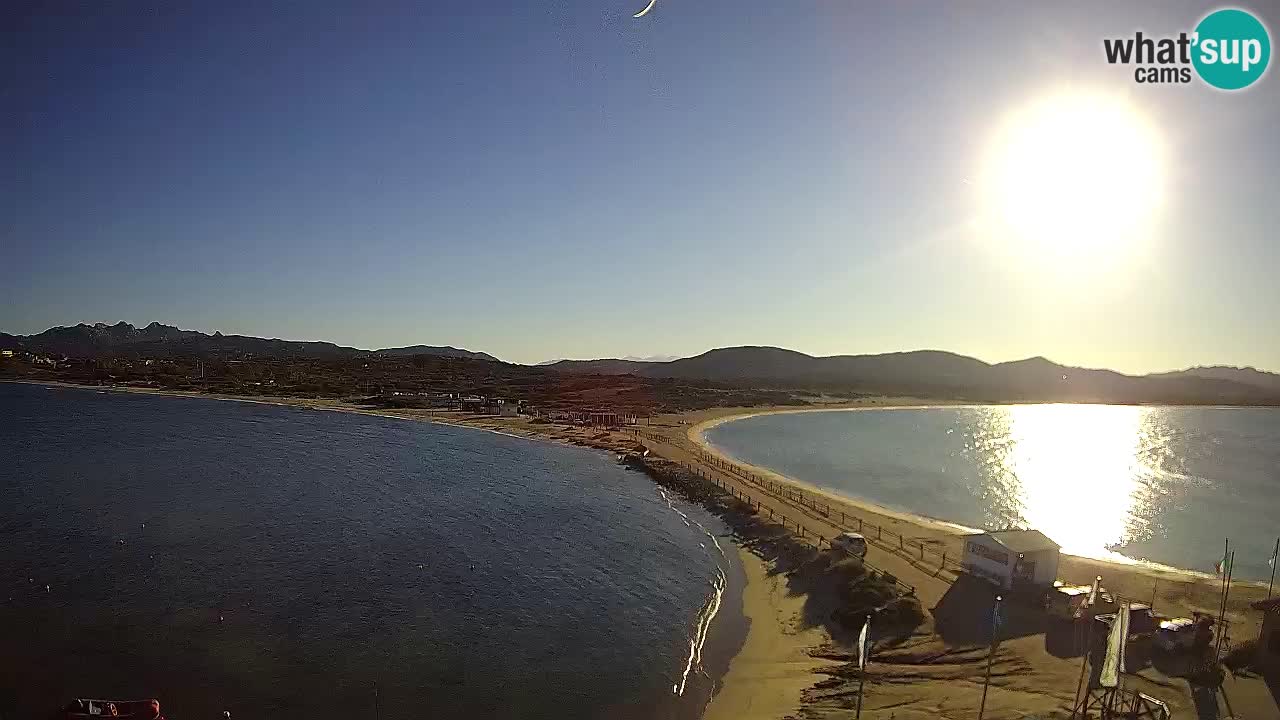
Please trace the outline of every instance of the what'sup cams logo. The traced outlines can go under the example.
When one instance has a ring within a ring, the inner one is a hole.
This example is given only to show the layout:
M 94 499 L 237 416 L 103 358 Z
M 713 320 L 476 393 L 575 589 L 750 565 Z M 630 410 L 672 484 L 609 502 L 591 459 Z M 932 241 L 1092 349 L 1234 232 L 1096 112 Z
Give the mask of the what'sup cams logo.
M 1133 37 L 1104 39 L 1103 44 L 1107 61 L 1111 64 L 1135 65 L 1134 80 L 1139 83 L 1191 83 L 1193 70 L 1208 85 L 1223 90 L 1240 90 L 1257 82 L 1266 71 L 1271 56 L 1271 40 L 1266 27 L 1258 18 L 1244 10 L 1229 8 L 1216 10 L 1203 18 L 1191 33 L 1183 32 L 1175 37 L 1152 38 L 1138 31 Z

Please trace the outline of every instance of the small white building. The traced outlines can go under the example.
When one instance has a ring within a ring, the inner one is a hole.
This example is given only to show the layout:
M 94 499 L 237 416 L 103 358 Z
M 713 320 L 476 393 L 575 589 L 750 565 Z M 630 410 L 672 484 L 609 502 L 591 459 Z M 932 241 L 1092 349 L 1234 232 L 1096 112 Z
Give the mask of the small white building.
M 1052 586 L 1057 577 L 1060 546 L 1038 530 L 1018 530 L 1014 529 L 967 535 L 961 565 L 971 574 L 982 578 L 1006 590 L 1019 586 Z

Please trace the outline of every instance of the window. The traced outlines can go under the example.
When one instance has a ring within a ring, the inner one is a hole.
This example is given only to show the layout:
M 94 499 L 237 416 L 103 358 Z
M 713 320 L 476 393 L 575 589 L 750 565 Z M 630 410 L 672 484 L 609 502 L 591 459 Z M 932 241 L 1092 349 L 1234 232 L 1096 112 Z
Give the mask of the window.
M 1007 553 L 994 550 L 984 545 L 971 541 L 966 544 L 967 551 L 973 554 L 1003 565 L 1008 565 L 1009 561 L 1009 557 Z

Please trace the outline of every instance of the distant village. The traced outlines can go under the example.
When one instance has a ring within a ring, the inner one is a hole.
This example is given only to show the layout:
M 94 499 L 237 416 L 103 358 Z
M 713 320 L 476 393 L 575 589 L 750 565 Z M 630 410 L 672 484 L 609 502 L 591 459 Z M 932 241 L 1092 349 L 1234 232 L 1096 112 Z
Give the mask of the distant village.
M 133 357 L 83 358 L 29 352 L 19 349 L 0 348 L 0 377 L 13 376 L 35 379 L 55 379 L 79 384 L 177 390 L 263 396 L 319 396 L 342 397 L 365 404 L 393 408 L 459 412 L 479 416 L 512 417 L 521 416 L 540 421 L 612 428 L 640 424 L 648 417 L 646 413 L 616 409 L 600 403 L 575 403 L 573 407 L 564 407 L 565 401 L 534 403 L 513 393 L 477 392 L 474 387 L 501 383 L 481 382 L 464 374 L 442 379 L 419 363 L 392 362 L 394 368 L 361 378 L 332 371 L 347 369 L 340 363 L 316 361 L 247 358 L 211 361 L 194 358 L 155 358 Z M 423 385 L 439 386 L 448 382 L 456 385 L 449 389 L 403 389 Z M 369 369 L 369 363 L 364 362 L 360 369 Z

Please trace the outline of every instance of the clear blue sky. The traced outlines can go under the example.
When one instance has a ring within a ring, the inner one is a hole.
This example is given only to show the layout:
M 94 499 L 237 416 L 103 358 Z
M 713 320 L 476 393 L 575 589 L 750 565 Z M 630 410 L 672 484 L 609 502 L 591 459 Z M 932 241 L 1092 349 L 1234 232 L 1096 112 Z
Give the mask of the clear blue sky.
M 525 363 L 555 358 L 697 353 L 716 346 L 767 343 L 825 355 L 938 347 L 996 362 L 1041 354 L 1062 362 L 1140 372 L 1226 362 L 1280 370 L 1280 191 L 1280 76 L 1275 68 L 1248 91 L 1230 94 L 1192 85 L 1143 86 L 1103 59 L 1102 38 L 1190 30 L 1212 3 L 896 3 L 660 0 L 646 19 L 629 17 L 644 4 L 606 1 L 351 3 L 209 3 L 127 11 L 143 3 L 81 3 L 81 11 L 7 11 L 0 51 L 1 330 L 22 334 L 76 322 L 158 321 L 190 328 L 377 347 L 420 343 L 457 345 Z M 1165 152 L 1163 202 L 1141 251 L 1107 252 L 1061 266 L 989 233 L 990 190 L 975 180 L 1002 116 L 1064 87 L 1121 96 L 1158 134 Z M 1276 10 L 1252 5 L 1276 33 Z

